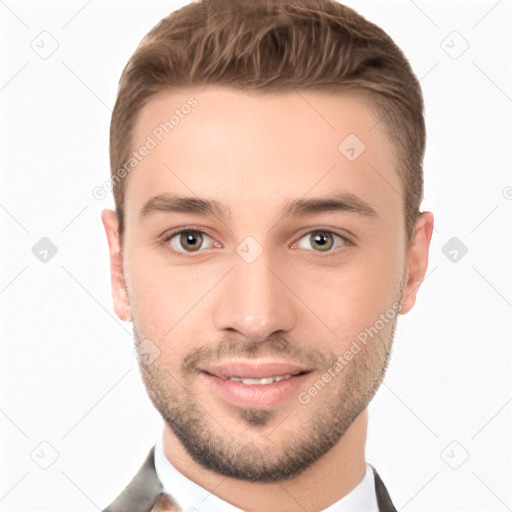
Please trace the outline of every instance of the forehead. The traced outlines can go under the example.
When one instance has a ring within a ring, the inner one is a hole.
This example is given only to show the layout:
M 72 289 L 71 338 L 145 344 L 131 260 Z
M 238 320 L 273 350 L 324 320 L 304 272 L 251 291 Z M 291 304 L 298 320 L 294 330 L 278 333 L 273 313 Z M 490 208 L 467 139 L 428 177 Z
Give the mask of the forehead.
M 248 93 L 227 88 L 211 86 L 205 89 L 193 88 L 161 92 L 150 100 L 139 112 L 132 136 L 133 164 L 125 181 L 125 202 L 126 218 L 142 210 L 148 199 L 166 192 L 219 200 L 232 206 L 232 210 L 244 214 L 257 207 L 261 211 L 262 200 L 270 210 L 299 197 L 343 193 L 352 194 L 381 209 L 384 215 L 397 215 L 396 204 L 401 205 L 402 195 L 393 147 L 379 122 L 380 116 L 367 99 L 355 94 L 299 90 L 288 91 L 284 93 Z

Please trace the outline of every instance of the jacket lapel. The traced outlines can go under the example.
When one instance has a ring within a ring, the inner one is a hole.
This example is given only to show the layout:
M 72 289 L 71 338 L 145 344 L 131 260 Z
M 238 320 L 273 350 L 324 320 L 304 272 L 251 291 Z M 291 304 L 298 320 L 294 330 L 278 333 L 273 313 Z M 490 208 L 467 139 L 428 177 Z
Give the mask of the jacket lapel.
M 154 456 L 155 446 L 153 446 L 138 472 L 124 490 L 103 512 L 180 512 L 181 509 L 171 496 L 163 492 L 163 487 L 156 473 L 154 462 Z M 377 471 L 374 466 L 370 464 L 374 472 L 375 486 L 379 512 L 397 512 L 392 502 L 388 492 Z
M 389 494 L 383 482 L 374 466 L 371 464 L 369 464 L 373 471 L 374 475 L 376 493 L 379 512 L 397 512 L 395 507 L 392 502 Z
M 181 510 L 172 497 L 162 492 L 163 487 L 156 473 L 154 462 L 154 454 L 155 446 L 153 446 L 138 472 L 124 490 L 103 512 L 157 512 L 170 511 L 179 512 Z

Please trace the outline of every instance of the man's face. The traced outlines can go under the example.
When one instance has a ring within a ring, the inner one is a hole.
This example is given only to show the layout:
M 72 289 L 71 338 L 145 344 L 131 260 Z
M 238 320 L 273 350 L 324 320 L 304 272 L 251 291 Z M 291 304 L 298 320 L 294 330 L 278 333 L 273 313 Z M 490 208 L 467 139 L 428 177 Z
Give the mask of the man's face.
M 122 273 L 127 284 L 113 279 L 115 307 L 120 317 L 130 308 L 141 373 L 150 398 L 172 432 L 196 462 L 215 471 L 239 478 L 264 481 L 296 475 L 335 445 L 358 414 L 365 409 L 383 379 L 388 362 L 398 311 L 407 312 L 414 303 L 415 290 L 407 289 L 408 252 L 405 239 L 402 188 L 396 171 L 397 159 L 376 114 L 367 102 L 353 95 L 307 92 L 252 96 L 218 87 L 161 93 L 142 108 L 133 134 L 132 150 L 148 144 L 148 136 L 156 142 L 125 180 L 125 230 L 122 251 Z M 177 196 L 217 202 L 211 213 L 204 208 L 175 207 Z M 176 109 L 180 110 L 179 121 L 165 131 L 161 127 Z M 181 109 L 192 95 L 198 102 L 193 108 Z

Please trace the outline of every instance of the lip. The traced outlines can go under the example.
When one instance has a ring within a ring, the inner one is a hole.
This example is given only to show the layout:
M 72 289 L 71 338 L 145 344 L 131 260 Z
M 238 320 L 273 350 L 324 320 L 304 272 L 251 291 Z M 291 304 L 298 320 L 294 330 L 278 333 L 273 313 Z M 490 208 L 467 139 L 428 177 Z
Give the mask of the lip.
M 277 405 L 292 397 L 296 397 L 300 391 L 312 370 L 296 363 L 288 363 L 272 361 L 245 362 L 240 360 L 235 362 L 223 362 L 213 363 L 200 371 L 199 375 L 216 395 L 230 404 L 240 407 L 269 407 Z M 267 384 L 256 384 L 248 385 L 228 378 L 230 377 L 258 379 L 288 375 L 293 375 L 290 378 Z
M 297 375 L 301 373 L 310 372 L 312 369 L 298 363 L 292 362 L 281 362 L 273 360 L 268 360 L 248 361 L 239 360 L 235 361 L 220 361 L 212 363 L 200 370 L 217 377 L 225 379 L 230 377 L 260 379 L 291 374 L 292 375 Z

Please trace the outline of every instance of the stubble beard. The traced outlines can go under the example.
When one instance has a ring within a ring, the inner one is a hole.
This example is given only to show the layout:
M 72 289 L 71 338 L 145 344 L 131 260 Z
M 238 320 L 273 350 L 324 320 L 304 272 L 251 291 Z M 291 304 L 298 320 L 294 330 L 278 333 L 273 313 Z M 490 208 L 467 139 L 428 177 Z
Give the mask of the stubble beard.
M 147 366 L 139 361 L 140 374 L 152 403 L 194 461 L 205 468 L 225 476 L 247 481 L 262 482 L 273 482 L 294 478 L 311 466 L 337 443 L 357 416 L 367 407 L 382 383 L 389 364 L 397 320 L 395 317 L 385 328 L 358 352 L 350 362 L 306 405 L 296 402 L 290 415 L 279 418 L 279 408 L 237 408 L 235 413 L 241 426 L 245 426 L 253 435 L 256 429 L 261 429 L 262 435 L 253 443 L 231 434 L 223 425 L 223 417 L 215 417 L 208 409 L 208 404 L 200 402 L 181 382 L 187 382 L 185 375 L 206 350 L 201 349 L 189 355 L 188 362 L 174 375 L 157 361 Z M 224 340 L 217 348 L 216 353 L 226 352 L 253 357 L 258 355 L 258 345 L 241 345 L 233 340 Z M 268 344 L 265 356 L 272 355 L 286 359 L 286 355 L 297 353 L 287 339 L 280 338 L 273 344 Z M 317 379 L 330 368 L 336 359 L 333 353 L 328 363 L 324 354 L 314 352 L 308 355 L 308 359 L 324 360 L 324 371 L 317 372 Z M 263 436 L 264 429 L 269 430 L 276 423 L 272 435 Z M 134 321 L 135 348 L 137 352 L 138 338 Z M 214 352 L 208 348 L 207 352 L 211 357 Z M 303 362 L 306 355 L 302 352 Z

